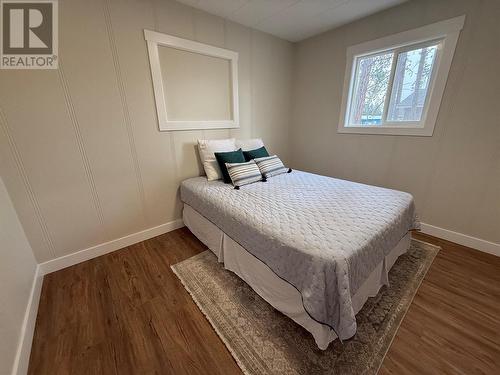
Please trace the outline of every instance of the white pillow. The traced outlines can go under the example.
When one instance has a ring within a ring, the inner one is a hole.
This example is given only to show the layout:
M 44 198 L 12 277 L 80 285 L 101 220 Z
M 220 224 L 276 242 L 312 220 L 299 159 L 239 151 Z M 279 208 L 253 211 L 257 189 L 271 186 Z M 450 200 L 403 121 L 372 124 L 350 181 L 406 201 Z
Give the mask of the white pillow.
M 256 139 L 236 140 L 236 147 L 237 149 L 241 148 L 243 152 L 244 151 L 248 151 L 253 150 L 260 148 L 264 146 L 262 139 L 258 138 L 254 138 Z
M 223 178 L 222 173 L 219 166 L 214 154 L 216 152 L 221 152 L 236 151 L 237 149 L 234 137 L 229 139 L 207 140 L 198 140 L 198 147 L 200 158 L 204 168 L 208 180 L 211 181 L 221 179 Z

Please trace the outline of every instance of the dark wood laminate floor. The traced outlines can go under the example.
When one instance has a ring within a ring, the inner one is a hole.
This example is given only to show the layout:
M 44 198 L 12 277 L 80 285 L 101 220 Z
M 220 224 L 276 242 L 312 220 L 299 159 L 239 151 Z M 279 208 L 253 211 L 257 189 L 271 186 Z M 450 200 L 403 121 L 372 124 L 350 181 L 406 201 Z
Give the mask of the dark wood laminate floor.
M 171 270 L 169 266 L 202 251 L 206 248 L 185 228 L 166 234 L 46 276 L 44 280 L 28 374 L 46 375 L 151 374 L 242 374 L 230 354 Z M 381 369 L 380 374 L 498 374 L 500 366 L 500 258 L 417 233 L 417 238 L 440 245 L 443 249 L 438 255 L 420 288 L 400 328 Z

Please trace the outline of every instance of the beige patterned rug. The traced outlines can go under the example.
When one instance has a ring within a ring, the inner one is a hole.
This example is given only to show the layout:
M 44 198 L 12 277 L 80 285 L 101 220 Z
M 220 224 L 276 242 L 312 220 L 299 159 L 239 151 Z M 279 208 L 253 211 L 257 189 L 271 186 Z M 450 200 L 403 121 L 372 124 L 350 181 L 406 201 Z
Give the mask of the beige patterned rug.
M 377 296 L 368 300 L 357 316 L 358 329 L 356 335 L 342 344 L 337 339 L 324 352 L 318 349 L 311 335 L 303 328 L 270 306 L 236 275 L 226 270 L 217 261 L 215 256 L 208 250 L 171 267 L 223 341 L 244 373 L 248 375 L 273 374 L 306 374 L 311 375 L 322 374 L 376 374 L 404 316 L 419 286 L 439 249 L 439 247 L 412 239 L 410 250 L 399 258 L 389 274 L 390 288 L 383 287 Z

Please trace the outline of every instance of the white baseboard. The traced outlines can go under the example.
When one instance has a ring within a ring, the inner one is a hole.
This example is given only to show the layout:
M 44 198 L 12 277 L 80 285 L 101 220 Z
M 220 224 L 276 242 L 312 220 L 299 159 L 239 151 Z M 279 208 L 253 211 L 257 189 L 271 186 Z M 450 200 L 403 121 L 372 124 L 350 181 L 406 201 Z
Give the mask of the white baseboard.
M 427 234 L 446 240 L 465 246 L 484 252 L 498 256 L 500 256 L 500 244 L 495 243 L 474 237 L 428 224 L 424 223 L 421 223 L 421 229 L 423 233 Z
M 13 367 L 12 375 L 24 375 L 28 372 L 29 361 L 34 332 L 44 275 L 114 251 L 148 239 L 180 228 L 184 226 L 182 219 L 178 219 L 171 222 L 167 223 L 151 228 L 114 240 L 104 243 L 70 254 L 39 264 L 37 266 L 23 323 L 20 336 L 20 340 Z
M 151 228 L 120 238 L 107 242 L 85 249 L 60 257 L 39 264 L 40 270 L 40 274 L 44 275 L 91 259 L 117 250 L 151 238 L 180 228 L 184 226 L 182 219 L 179 219 Z
M 151 228 L 117 239 L 107 242 L 39 264 L 38 269 L 39 275 L 42 276 L 47 274 L 91 259 L 117 250 L 122 248 L 174 230 L 185 226 L 181 218 L 173 221 Z M 500 256 L 500 244 L 495 243 L 424 223 L 421 223 L 422 232 L 431 235 L 498 256 Z
M 23 375 L 27 374 L 35 326 L 43 281 L 43 277 L 40 273 L 40 267 L 37 265 L 28 302 L 21 330 L 20 339 L 12 371 L 12 375 Z
M 38 308 L 42 286 L 43 276 L 49 273 L 71 266 L 134 244 L 165 233 L 178 229 L 184 226 L 182 219 L 178 219 L 164 224 L 82 250 L 42 263 L 37 266 L 27 307 L 23 323 L 20 342 L 18 348 L 14 365 L 12 375 L 23 375 L 27 373 Z M 498 244 L 428 224 L 422 222 L 421 226 L 423 234 L 424 233 L 447 240 L 491 254 L 500 256 L 500 244 Z

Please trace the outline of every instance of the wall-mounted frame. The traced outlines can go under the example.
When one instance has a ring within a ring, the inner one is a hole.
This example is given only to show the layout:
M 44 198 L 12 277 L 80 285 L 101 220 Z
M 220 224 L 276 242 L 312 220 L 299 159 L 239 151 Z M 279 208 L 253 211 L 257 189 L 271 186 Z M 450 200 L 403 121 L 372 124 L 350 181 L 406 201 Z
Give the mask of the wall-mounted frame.
M 160 131 L 229 128 L 239 128 L 238 90 L 238 53 L 233 51 L 169 35 L 148 30 L 144 30 L 144 35 L 147 45 L 151 70 L 156 107 Z M 198 107 L 194 116 L 185 112 L 194 107 Z M 191 64 L 184 64 L 182 59 L 192 62 Z M 169 58 L 176 61 L 174 63 L 164 60 Z M 205 74 L 211 66 L 210 74 Z M 215 85 L 215 90 L 211 89 L 210 85 Z M 170 82 L 167 76 L 171 73 Z M 222 108 L 213 110 L 218 106 Z M 196 70 L 192 72 L 188 68 Z

